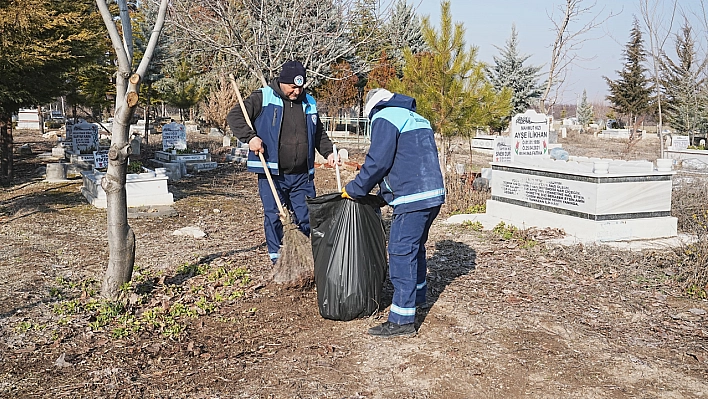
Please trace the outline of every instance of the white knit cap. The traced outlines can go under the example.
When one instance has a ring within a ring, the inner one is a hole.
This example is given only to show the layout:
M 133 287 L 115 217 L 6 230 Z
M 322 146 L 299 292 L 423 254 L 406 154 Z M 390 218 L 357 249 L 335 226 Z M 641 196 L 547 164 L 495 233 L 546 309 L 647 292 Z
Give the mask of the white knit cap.
M 394 93 L 382 88 L 371 89 L 367 94 L 365 104 L 363 117 L 368 118 L 370 114 L 373 109 L 379 102 L 383 101 L 387 101 L 391 99 Z

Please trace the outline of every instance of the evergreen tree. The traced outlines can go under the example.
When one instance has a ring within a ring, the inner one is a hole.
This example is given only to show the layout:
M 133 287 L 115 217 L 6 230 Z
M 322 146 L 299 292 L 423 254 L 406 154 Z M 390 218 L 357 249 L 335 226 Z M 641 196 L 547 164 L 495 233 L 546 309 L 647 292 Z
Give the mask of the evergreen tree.
M 394 5 L 389 19 L 383 28 L 384 36 L 388 42 L 385 46 L 386 50 L 396 69 L 398 76 L 402 76 L 402 71 L 405 60 L 404 55 L 404 49 L 409 48 L 412 54 L 416 54 L 428 49 L 422 35 L 420 20 L 412 6 L 408 4 L 405 0 L 397 0 Z
M 618 71 L 619 78 L 614 81 L 604 77 L 609 86 L 610 95 L 606 97 L 611 102 L 611 108 L 620 114 L 628 117 L 628 124 L 636 123 L 636 118 L 650 112 L 652 101 L 651 96 L 653 89 L 646 75 L 647 69 L 642 65 L 646 60 L 646 55 L 643 45 L 642 35 L 639 23 L 635 18 L 630 34 L 630 38 L 624 51 L 625 64 L 622 71 Z
M 116 69 L 113 58 L 110 54 L 111 45 L 108 37 L 102 33 L 104 28 L 100 14 L 96 12 L 95 2 L 85 0 L 76 2 L 59 2 L 66 9 L 61 13 L 67 13 L 66 8 L 71 8 L 73 12 L 87 17 L 73 21 L 73 29 L 84 34 L 89 34 L 93 38 L 90 43 L 86 43 L 80 55 L 84 61 L 74 69 L 68 72 L 65 79 L 67 104 L 72 108 L 72 116 L 77 119 L 77 107 L 89 107 L 88 113 L 99 121 L 101 112 L 111 106 L 106 94 L 114 94 L 115 90 L 109 77 L 115 73 Z
M 377 15 L 377 0 L 357 0 L 354 4 L 353 14 L 355 17 L 352 21 L 352 42 L 357 43 L 355 54 L 357 58 L 367 65 L 374 62 L 379 57 L 381 50 L 384 36 L 381 31 Z
M 665 95 L 664 111 L 670 126 L 678 132 L 689 134 L 705 126 L 706 97 L 704 95 L 706 88 L 705 72 L 708 59 L 698 62 L 691 28 L 686 21 L 680 33 L 676 38 L 675 46 L 678 59 L 676 63 L 665 54 L 660 63 L 662 89 Z
M 42 0 L 9 0 L 0 2 L 0 70 L 2 74 L 0 81 L 0 184 L 9 184 L 13 178 L 13 160 L 12 156 L 13 142 L 10 117 L 22 107 L 37 106 L 51 101 L 56 97 L 66 93 L 69 73 L 80 69 L 85 65 L 96 62 L 91 55 L 95 53 L 95 45 L 103 40 L 102 32 L 98 29 L 87 29 L 86 19 L 95 18 L 96 14 L 90 0 L 80 0 L 69 2 Z
M 578 123 L 584 127 L 593 121 L 594 114 L 593 105 L 588 102 L 587 97 L 586 90 L 584 90 L 582 95 L 580 104 L 578 105 L 577 112 Z
M 172 71 L 165 67 L 165 76 L 159 83 L 159 89 L 166 102 L 179 108 L 181 120 L 189 119 L 190 117 L 188 110 L 195 105 L 205 97 L 206 91 L 199 81 L 198 74 L 191 66 L 186 58 L 183 58 L 181 62 Z
M 422 22 L 422 32 L 430 51 L 413 55 L 409 48 L 405 50 L 406 63 L 402 80 L 392 80 L 391 89 L 411 96 L 417 99 L 418 112 L 429 120 L 435 132 L 447 137 L 459 134 L 468 134 L 477 126 L 485 126 L 509 113 L 511 93 L 508 89 L 498 93 L 484 75 L 484 64 L 476 60 L 477 47 L 466 48 L 464 37 L 464 26 L 460 23 L 453 24 L 450 9 L 450 1 L 442 1 L 441 6 L 440 32 L 438 33 L 426 17 Z
M 541 98 L 542 90 L 542 86 L 538 83 L 541 67 L 533 66 L 524 66 L 524 62 L 531 56 L 519 54 L 518 45 L 518 35 L 514 24 L 512 30 L 511 35 L 503 49 L 498 47 L 497 48 L 500 52 L 500 56 L 493 56 L 495 65 L 487 68 L 486 71 L 495 90 L 500 91 L 504 88 L 509 88 L 512 92 L 512 108 L 510 114 L 505 118 L 504 125 L 507 125 L 511 117 L 519 113 L 523 113 Z

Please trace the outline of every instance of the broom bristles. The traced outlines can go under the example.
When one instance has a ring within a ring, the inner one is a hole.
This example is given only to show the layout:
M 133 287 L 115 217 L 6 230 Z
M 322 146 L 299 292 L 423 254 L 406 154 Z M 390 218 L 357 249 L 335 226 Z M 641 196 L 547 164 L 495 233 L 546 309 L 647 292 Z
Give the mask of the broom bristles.
M 297 226 L 289 221 L 283 221 L 284 235 L 279 257 L 273 269 L 272 281 L 277 283 L 302 287 L 310 286 L 314 281 L 314 260 L 311 247 L 310 240 Z

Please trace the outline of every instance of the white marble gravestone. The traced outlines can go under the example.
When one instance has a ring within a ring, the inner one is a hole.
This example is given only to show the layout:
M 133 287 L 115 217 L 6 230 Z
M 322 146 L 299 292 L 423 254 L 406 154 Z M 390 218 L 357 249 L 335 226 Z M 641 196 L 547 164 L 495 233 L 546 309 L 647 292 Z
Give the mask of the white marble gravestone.
M 512 155 L 513 139 L 510 137 L 496 136 L 494 140 L 494 144 L 493 162 L 502 163 L 512 163 Z
M 548 117 L 544 114 L 540 114 L 533 110 L 528 110 L 522 114 L 518 114 L 513 117 L 511 123 L 512 153 L 513 159 L 527 157 L 534 157 L 547 155 L 549 146 L 549 128 Z
M 690 144 L 690 140 L 689 136 L 680 135 L 676 135 L 672 137 L 671 142 L 671 149 L 674 150 L 687 150 Z
M 162 131 L 162 137 L 163 151 L 167 151 L 172 149 L 179 150 L 183 150 L 187 149 L 187 145 L 186 132 L 185 125 L 179 124 L 173 122 L 163 126 Z
M 93 153 L 93 157 L 94 167 L 97 169 L 103 169 L 108 167 L 108 150 L 101 150 L 99 151 L 94 151 Z
M 24 129 L 40 130 L 41 126 L 41 122 L 39 114 L 37 109 L 20 109 L 18 113 L 17 126 L 15 127 L 19 130 Z
M 677 236 L 677 219 L 671 216 L 671 199 L 673 171 L 658 171 L 650 161 L 632 161 L 579 157 L 572 157 L 567 161 L 553 160 L 549 158 L 529 158 L 515 159 L 512 164 L 492 163 L 491 198 L 487 203 L 485 218 L 492 225 L 502 222 L 521 228 L 535 227 L 540 228 L 550 227 L 563 229 L 568 235 L 583 241 L 625 241 L 672 237 Z M 449 219 L 450 223 L 473 219 L 472 215 L 458 215 Z

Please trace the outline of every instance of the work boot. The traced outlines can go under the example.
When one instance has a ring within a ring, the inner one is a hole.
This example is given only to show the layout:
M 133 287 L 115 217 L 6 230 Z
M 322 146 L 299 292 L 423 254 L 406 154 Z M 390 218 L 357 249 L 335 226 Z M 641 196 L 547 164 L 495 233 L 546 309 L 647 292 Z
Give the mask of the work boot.
M 386 321 L 380 325 L 373 327 L 368 330 L 368 333 L 373 336 L 387 337 L 404 336 L 412 336 L 416 335 L 416 331 L 413 323 L 405 324 L 398 324 L 388 321 Z

